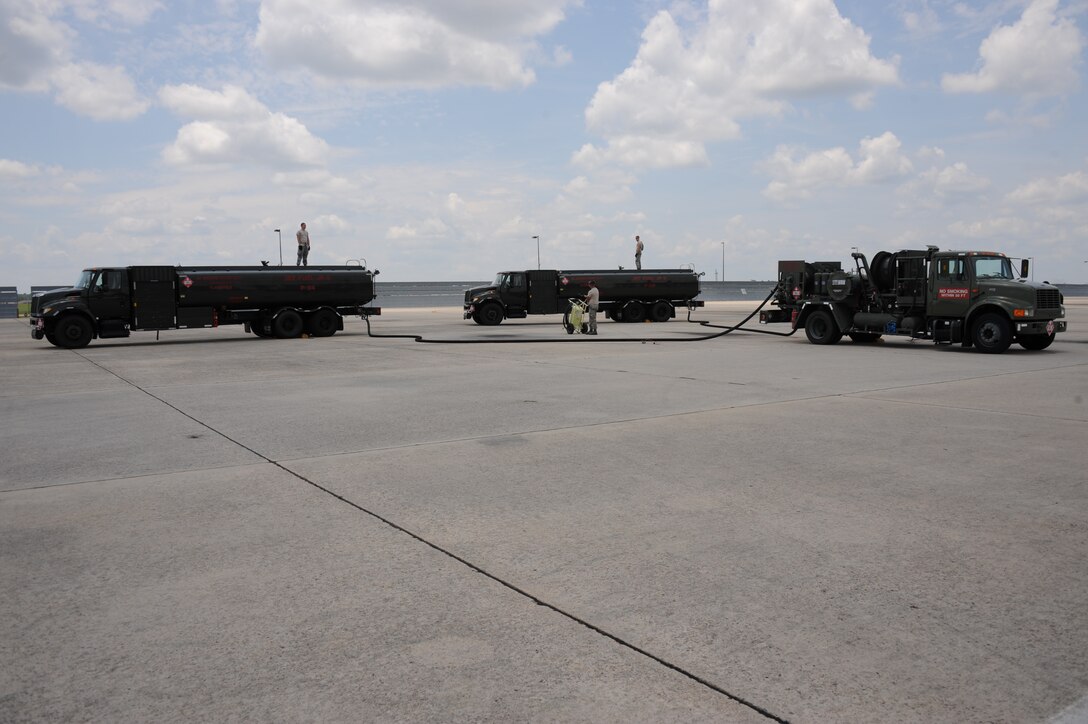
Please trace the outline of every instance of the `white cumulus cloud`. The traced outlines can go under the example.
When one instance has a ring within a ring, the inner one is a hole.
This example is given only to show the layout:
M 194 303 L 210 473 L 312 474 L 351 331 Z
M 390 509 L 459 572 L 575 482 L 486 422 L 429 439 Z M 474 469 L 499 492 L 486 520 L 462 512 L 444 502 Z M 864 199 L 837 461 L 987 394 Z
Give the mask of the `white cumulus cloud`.
M 54 72 L 51 79 L 56 93 L 56 101 L 61 105 L 81 115 L 97 120 L 128 120 L 141 115 L 148 109 L 150 103 L 141 97 L 127 73 L 120 67 L 108 67 L 93 63 L 66 64 Z
M 125 68 L 74 59 L 74 50 L 79 35 L 58 17 L 65 9 L 65 3 L 40 1 L 0 0 L 0 87 L 32 92 L 53 93 L 57 103 L 78 114 L 97 120 L 129 120 L 143 114 L 150 105 L 140 94 Z M 131 0 L 114 0 L 105 6 L 118 5 L 116 11 L 144 16 L 137 6 L 154 4 Z M 74 3 L 77 17 L 81 11 L 94 14 L 100 10 L 100 4 L 89 0 Z
M 941 88 L 950 93 L 1010 92 L 1035 97 L 1059 95 L 1075 90 L 1079 81 L 1078 67 L 1081 63 L 1083 37 L 1072 19 L 1057 17 L 1058 0 L 1033 0 L 1014 25 L 995 28 L 979 47 L 979 70 L 969 73 L 947 74 L 942 77 Z
M 913 164 L 901 151 L 901 142 L 892 132 L 886 132 L 879 137 L 862 139 L 856 161 L 843 147 L 836 147 L 802 155 L 797 149 L 782 145 L 762 164 L 773 179 L 764 191 L 764 195 L 779 201 L 810 197 L 814 191 L 825 188 L 876 184 L 901 178 L 912 171 Z
M 1029 204 L 1057 204 L 1080 203 L 1088 201 L 1088 174 L 1081 172 L 1074 172 L 1055 178 L 1046 178 L 1033 180 L 1013 190 L 1008 196 L 1010 201 Z
M 210 163 L 247 163 L 272 166 L 284 165 L 303 166 L 324 164 L 328 154 L 328 146 L 325 141 L 312 135 L 302 122 L 281 113 L 272 111 L 239 86 L 225 86 L 221 92 L 187 84 L 162 88 L 158 96 L 163 105 L 178 115 L 195 119 L 180 129 L 174 142 L 163 151 L 163 158 L 168 162 L 180 165 Z
M 255 45 L 279 68 L 302 68 L 327 79 L 379 86 L 440 87 L 454 85 L 481 85 L 496 88 L 522 87 L 533 82 L 536 76 L 525 63 L 535 38 L 550 31 L 564 19 L 566 7 L 580 4 L 580 0 L 339 0 L 263 0 Z
M 23 179 L 36 176 L 41 172 L 37 168 L 18 161 L 0 158 L 0 180 L 5 179 Z
M 896 61 L 881 60 L 871 55 L 868 35 L 839 13 L 832 0 L 767 0 L 755 4 L 746 0 L 709 0 L 706 15 L 684 28 L 672 13 L 662 10 L 652 19 L 643 32 L 641 46 L 632 64 L 613 80 L 600 84 L 585 113 L 588 128 L 608 139 L 607 149 L 582 148 L 573 160 L 582 163 L 604 160 L 654 167 L 681 166 L 706 162 L 703 143 L 739 137 L 741 119 L 781 114 L 791 100 L 818 95 L 841 95 L 851 98 L 857 108 L 870 105 L 874 88 L 899 83 Z

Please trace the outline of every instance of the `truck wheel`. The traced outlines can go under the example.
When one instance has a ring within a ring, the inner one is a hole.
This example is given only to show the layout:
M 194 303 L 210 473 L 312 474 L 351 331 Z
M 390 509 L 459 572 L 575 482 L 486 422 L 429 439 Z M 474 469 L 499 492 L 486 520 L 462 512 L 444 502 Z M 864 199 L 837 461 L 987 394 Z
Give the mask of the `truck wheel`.
M 668 322 L 672 317 L 674 313 L 672 303 L 663 300 L 655 303 L 651 309 L 650 314 L 652 321 L 657 323 Z
M 309 316 L 306 322 L 307 332 L 314 337 L 327 337 L 335 334 L 338 327 L 338 315 L 334 310 L 327 308 L 323 308 L 318 310 Z
M 76 349 L 86 347 L 90 342 L 93 336 L 93 328 L 90 322 L 86 318 L 76 315 L 70 315 L 59 320 L 55 326 L 53 333 L 57 346 L 68 349 Z
M 498 303 L 490 302 L 483 305 L 477 313 L 479 323 L 485 326 L 495 326 L 500 324 L 504 318 L 504 314 L 501 306 Z
M 819 309 L 811 313 L 806 321 L 805 326 L 806 335 L 811 344 L 824 345 L 835 344 L 840 341 L 842 334 L 830 312 L 823 309 Z
M 973 327 L 972 335 L 974 345 L 980 352 L 992 354 L 1004 353 L 1012 343 L 1012 334 L 1010 322 L 1001 315 L 996 313 L 986 313 L 979 317 Z
M 275 337 L 283 339 L 298 338 L 302 332 L 303 326 L 303 321 L 300 314 L 294 310 L 286 309 L 277 314 L 272 323 L 272 330 Z
M 622 314 L 624 321 L 635 323 L 642 322 L 645 318 L 646 312 L 645 307 L 639 302 L 635 301 L 631 301 L 624 305 Z
M 1017 341 L 1019 345 L 1025 349 L 1033 351 L 1039 351 L 1047 348 L 1054 342 L 1056 334 L 1028 335 L 1018 336 Z
M 853 332 L 855 333 L 847 333 L 852 342 L 858 344 L 869 344 L 874 343 L 880 339 L 882 335 L 877 333 Z
M 52 331 L 45 331 L 45 338 L 54 346 L 60 347 L 61 345 L 59 341 L 55 335 Z

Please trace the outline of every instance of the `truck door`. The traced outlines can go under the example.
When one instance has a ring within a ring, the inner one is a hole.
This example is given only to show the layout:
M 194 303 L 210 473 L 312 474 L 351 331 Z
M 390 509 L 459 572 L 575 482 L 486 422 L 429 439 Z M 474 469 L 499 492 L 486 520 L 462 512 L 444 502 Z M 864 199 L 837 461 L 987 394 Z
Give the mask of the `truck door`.
M 552 314 L 561 312 L 558 295 L 558 281 L 556 272 L 549 270 L 529 271 L 527 275 L 529 284 L 528 307 L 528 312 L 532 314 Z M 564 311 L 566 307 L 564 303 L 563 307 Z
M 930 299 L 928 317 L 965 318 L 970 304 L 971 292 L 970 294 L 971 281 L 969 277 L 967 261 L 962 255 L 955 257 L 937 257 L 932 261 Z
M 513 272 L 505 275 L 499 293 L 504 304 L 508 309 L 525 310 L 528 304 L 528 291 L 525 272 Z
M 131 307 L 127 275 L 126 269 L 103 269 L 96 272 L 88 293 L 88 306 L 92 314 L 100 320 L 119 320 L 127 322 L 130 318 Z

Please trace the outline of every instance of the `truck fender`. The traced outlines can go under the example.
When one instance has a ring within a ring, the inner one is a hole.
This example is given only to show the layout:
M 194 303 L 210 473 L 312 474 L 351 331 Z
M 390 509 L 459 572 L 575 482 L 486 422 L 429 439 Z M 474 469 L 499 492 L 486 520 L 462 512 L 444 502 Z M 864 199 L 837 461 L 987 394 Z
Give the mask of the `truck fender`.
M 845 305 L 828 302 L 814 302 L 806 304 L 801 309 L 793 326 L 797 329 L 803 329 L 808 318 L 815 309 L 826 309 L 831 312 L 834 319 L 840 331 L 844 331 L 850 328 L 852 324 L 852 313 Z
M 97 321 L 84 306 L 76 304 L 70 304 L 65 306 L 53 309 L 48 315 L 43 315 L 43 319 L 47 330 L 51 330 L 58 322 L 61 318 L 73 315 L 80 316 L 87 320 L 91 325 L 96 337 L 98 333 L 98 326 Z

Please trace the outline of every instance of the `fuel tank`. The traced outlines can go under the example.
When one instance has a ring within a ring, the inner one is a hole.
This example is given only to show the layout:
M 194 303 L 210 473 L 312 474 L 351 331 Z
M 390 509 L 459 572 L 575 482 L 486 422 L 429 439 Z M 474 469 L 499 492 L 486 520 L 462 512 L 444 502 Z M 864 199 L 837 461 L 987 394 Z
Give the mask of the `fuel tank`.
M 303 307 L 364 305 L 375 299 L 373 271 L 356 266 L 310 266 L 304 267 L 176 267 L 178 307 L 255 308 L 277 306 L 298 306 Z
M 700 294 L 699 277 L 694 271 L 683 269 L 651 269 L 647 270 L 582 270 L 558 271 L 558 291 L 560 298 L 582 297 L 588 292 L 588 281 L 594 281 L 599 289 L 601 301 L 622 300 L 635 300 L 649 302 L 663 299 L 673 301 L 690 300 Z

